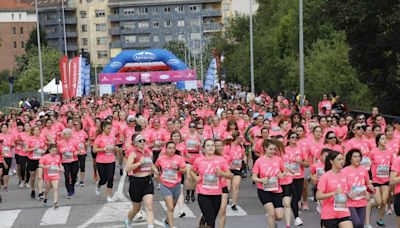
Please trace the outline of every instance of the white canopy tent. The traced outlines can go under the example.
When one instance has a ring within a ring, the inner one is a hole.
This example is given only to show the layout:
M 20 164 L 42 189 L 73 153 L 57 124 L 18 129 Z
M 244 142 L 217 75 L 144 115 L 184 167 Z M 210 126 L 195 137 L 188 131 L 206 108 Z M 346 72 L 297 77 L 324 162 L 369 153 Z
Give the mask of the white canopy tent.
M 56 82 L 55 77 L 54 79 L 50 81 L 47 85 L 43 87 L 43 89 L 45 93 L 56 94 L 62 94 L 62 89 L 61 80 L 59 85 L 56 85 Z M 39 88 L 38 92 L 42 91 Z

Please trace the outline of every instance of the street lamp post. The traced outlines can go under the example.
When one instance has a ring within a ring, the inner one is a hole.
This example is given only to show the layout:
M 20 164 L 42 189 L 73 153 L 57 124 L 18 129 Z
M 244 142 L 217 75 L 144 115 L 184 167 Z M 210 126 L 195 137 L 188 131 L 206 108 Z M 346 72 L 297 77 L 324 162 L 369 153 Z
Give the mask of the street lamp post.
M 38 51 L 39 65 L 40 81 L 40 85 L 41 91 L 40 89 L 41 100 L 41 104 L 44 105 L 44 98 L 43 81 L 43 74 L 42 61 L 41 44 L 40 34 L 39 21 L 38 5 L 37 0 L 35 0 L 35 5 L 37 24 L 37 39 Z
M 249 10 L 250 28 L 250 64 L 251 82 L 251 91 L 254 95 L 255 92 L 254 77 L 254 58 L 253 41 L 253 13 L 252 4 L 253 4 L 252 0 L 249 0 Z
M 299 69 L 300 89 L 300 106 L 303 106 L 304 98 L 304 57 L 303 30 L 303 0 L 299 0 Z
M 61 0 L 62 4 L 62 14 L 63 22 L 64 38 L 64 47 L 65 55 L 68 56 L 67 51 L 67 47 L 66 32 L 65 17 L 64 2 L 64 0 Z
M 203 61 L 203 32 L 202 19 L 200 16 L 200 65 L 201 79 L 202 83 L 204 82 L 204 78 Z

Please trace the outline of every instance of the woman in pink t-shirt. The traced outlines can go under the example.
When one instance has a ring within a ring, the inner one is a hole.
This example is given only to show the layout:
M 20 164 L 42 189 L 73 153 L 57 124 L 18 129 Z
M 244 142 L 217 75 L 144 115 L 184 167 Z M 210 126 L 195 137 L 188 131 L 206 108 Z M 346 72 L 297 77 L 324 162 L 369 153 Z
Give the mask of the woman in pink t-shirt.
M 347 192 L 348 194 L 346 173 L 343 172 L 342 169 L 345 163 L 343 155 L 339 152 L 334 151 L 327 156 L 325 163 L 325 173 L 321 177 L 318 183 L 317 191 L 316 195 L 316 199 L 321 201 L 322 206 L 321 215 L 321 225 L 328 228 L 334 227 L 347 228 L 353 228 L 352 223 L 350 219 L 350 212 L 347 203 Z
M 399 228 L 400 224 L 400 156 L 397 156 L 397 157 L 394 161 L 391 167 L 390 180 L 390 185 L 394 187 L 394 206 L 396 217 L 397 225 Z
M 78 149 L 78 157 L 80 173 L 80 187 L 84 187 L 85 171 L 85 166 L 87 151 L 88 140 L 88 136 L 86 132 L 82 129 L 83 125 L 81 121 L 77 120 L 75 120 L 73 124 L 74 128 L 72 131 L 72 136 L 73 140 L 78 144 L 79 151 Z
M 362 124 L 358 122 L 352 122 L 348 125 L 350 126 L 348 134 L 346 138 L 348 141 L 343 145 L 345 146 L 344 150 L 345 154 L 352 149 L 357 149 L 361 151 L 363 156 L 362 157 L 361 165 L 365 167 L 369 171 L 371 166 L 371 161 L 369 156 L 370 152 L 369 146 L 367 142 L 364 141 L 363 136 L 364 132 L 364 128 Z
M 3 177 L 2 175 L 4 190 L 7 191 L 9 178 L 9 170 L 11 167 L 12 160 L 13 154 L 13 149 L 15 145 L 15 139 L 14 135 L 10 133 L 7 124 L 3 123 L 5 124 L 1 124 L 0 143 L 0 148 L 1 154 L 3 158 L 7 164 L 7 168 L 4 167 Z
M 367 212 L 366 225 L 369 225 L 371 209 L 374 207 L 379 207 L 377 226 L 384 226 L 383 218 L 385 214 L 385 211 L 389 196 L 390 192 L 389 182 L 390 180 L 390 168 L 393 161 L 393 153 L 386 150 L 386 146 L 387 140 L 385 134 L 380 133 L 376 137 L 376 147 L 370 152 L 371 166 L 372 178 L 372 182 L 375 188 L 376 193 L 374 194 L 374 198 L 370 201 L 367 208 Z
M 340 143 L 339 139 L 337 137 L 336 133 L 332 131 L 328 131 L 326 134 L 326 136 L 324 142 L 324 146 L 322 147 L 327 148 L 331 150 L 336 151 L 337 151 L 343 154 L 343 148 Z
M 167 208 L 167 223 L 170 227 L 174 227 L 173 214 L 178 199 L 181 195 L 181 184 L 182 174 L 186 172 L 186 164 L 183 158 L 179 153 L 176 148 L 176 144 L 172 142 L 167 142 L 165 148 L 166 146 L 166 153 L 158 157 L 154 165 L 161 170 L 160 177 L 160 190 L 166 204 Z
M 215 221 L 218 214 L 221 206 L 222 184 L 222 178 L 231 179 L 233 178 L 233 174 L 229 170 L 229 166 L 225 159 L 220 156 L 215 156 L 215 142 L 211 139 L 207 139 L 204 143 L 204 155 L 196 159 L 191 169 L 190 173 L 192 178 L 197 184 L 196 190 L 198 194 L 198 202 L 200 209 L 203 214 L 206 224 L 211 227 L 215 227 Z
M 367 191 L 373 194 L 374 190 L 368 172 L 364 167 L 360 165 L 362 157 L 362 153 L 356 149 L 354 149 L 349 151 L 346 155 L 346 167 L 341 171 L 347 175 L 348 200 L 348 205 L 350 212 L 351 216 L 351 220 L 355 228 L 363 228 L 365 220 L 368 201 L 368 196 Z
M 257 183 L 257 191 L 258 197 L 260 201 L 264 207 L 265 211 L 268 215 L 267 216 L 268 227 L 276 227 L 276 220 L 281 220 L 283 217 L 282 190 L 279 180 L 280 179 L 284 178 L 286 174 L 284 162 L 280 157 L 276 156 L 277 151 L 277 147 L 272 140 L 266 139 L 263 144 L 265 154 L 256 161 L 253 168 L 252 180 Z
M 321 160 L 316 163 L 312 164 L 310 167 L 310 173 L 311 181 L 314 186 L 313 190 L 313 194 L 314 198 L 317 203 L 316 210 L 319 215 L 321 212 L 321 206 L 320 201 L 316 201 L 316 193 L 317 189 L 318 181 L 320 178 L 325 172 L 325 162 L 326 158 L 332 151 L 332 150 L 325 148 L 323 149 L 322 150 L 320 156 Z
M 47 204 L 47 199 L 51 188 L 53 188 L 53 192 L 54 196 L 53 198 L 54 202 L 54 208 L 58 208 L 58 204 L 59 188 L 58 189 L 60 178 L 60 172 L 65 172 L 61 164 L 61 158 L 58 152 L 58 148 L 56 144 L 50 144 L 48 150 L 49 153 L 41 157 L 39 161 L 39 167 L 43 169 L 44 173 L 44 179 L 46 187 L 44 193 L 43 205 L 46 206 Z

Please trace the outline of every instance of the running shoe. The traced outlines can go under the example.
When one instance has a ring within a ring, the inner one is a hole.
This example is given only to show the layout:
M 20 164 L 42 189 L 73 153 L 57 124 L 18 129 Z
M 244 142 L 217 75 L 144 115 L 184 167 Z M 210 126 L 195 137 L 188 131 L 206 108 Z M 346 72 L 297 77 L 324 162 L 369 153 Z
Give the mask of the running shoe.
M 386 227 L 386 226 L 382 219 L 378 219 L 376 223 L 378 226 L 382 227 Z
M 25 187 L 29 189 L 30 187 L 29 183 L 25 183 Z
M 80 187 L 84 187 L 85 186 L 83 181 L 80 182 Z
M 38 196 L 39 200 L 43 200 L 43 194 L 44 196 L 43 192 L 39 193 Z
M 22 182 L 20 182 L 19 187 L 20 189 L 24 188 L 24 183 Z
M 190 196 L 188 194 L 185 199 L 185 202 L 188 203 L 190 202 Z
M 43 206 L 46 207 L 47 207 L 47 199 L 43 199 Z
M 143 213 L 141 209 L 137 214 L 137 216 L 136 214 L 137 220 L 142 220 L 143 218 Z
M 308 202 L 306 201 L 305 200 L 302 204 L 302 210 L 308 211 L 309 209 Z
M 31 191 L 31 198 L 34 199 L 35 199 L 35 191 Z
M 191 197 L 191 201 L 194 202 L 196 201 L 195 195 L 192 195 Z
M 170 228 L 169 224 L 166 217 L 163 221 L 164 221 L 165 228 Z
M 107 203 L 112 203 L 113 201 L 113 200 L 109 195 L 106 200 Z
M 124 169 L 120 168 L 120 173 L 119 171 L 121 177 L 123 174 L 123 170 Z
M 160 190 L 160 184 L 157 185 L 157 190 Z
M 297 226 L 302 226 L 303 224 L 303 222 L 301 218 L 299 217 L 297 217 L 294 222 L 294 225 Z
M 372 226 L 370 225 L 364 225 L 364 228 L 372 228 Z
M 235 204 L 231 206 L 231 209 L 234 211 L 238 211 L 238 210 Z
M 55 202 L 53 207 L 54 207 L 56 210 L 59 206 L 57 202 Z
M 185 212 L 180 212 L 178 216 L 178 217 L 182 218 L 186 216 Z
M 98 182 L 96 183 L 95 192 L 97 196 L 100 196 L 101 195 L 100 188 L 98 184 Z
M 319 202 L 317 202 L 316 210 L 317 214 L 321 214 L 321 206 Z

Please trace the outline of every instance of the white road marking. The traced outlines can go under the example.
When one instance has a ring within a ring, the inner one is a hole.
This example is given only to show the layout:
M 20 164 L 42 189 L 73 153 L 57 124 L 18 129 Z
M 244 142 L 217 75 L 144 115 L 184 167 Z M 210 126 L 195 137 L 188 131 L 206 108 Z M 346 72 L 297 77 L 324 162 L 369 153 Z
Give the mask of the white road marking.
M 118 201 L 123 202 L 129 202 L 129 201 L 123 193 L 123 190 L 125 182 L 126 176 L 126 172 L 124 168 L 123 170 L 123 174 L 120 179 L 117 190 L 114 194 L 112 198 L 114 202 Z
M 189 218 L 194 218 L 196 217 L 190 208 L 189 208 L 185 203 L 183 207 L 183 212 L 186 214 L 185 219 L 186 217 Z M 174 218 L 178 218 L 179 215 L 179 211 L 178 206 L 176 206 L 174 212 Z M 165 202 L 163 201 L 159 201 L 165 212 L 167 211 L 167 207 Z
M 226 214 L 228 216 L 247 216 L 247 212 L 240 207 L 241 206 L 236 205 L 236 206 L 238 210 L 239 211 L 233 211 L 231 208 L 232 205 L 227 205 Z
M 5 228 L 11 228 L 13 225 L 18 216 L 21 211 L 22 210 L 10 210 L 8 211 L 0 211 L 0 227 Z
M 71 206 L 65 206 L 56 209 L 52 208 L 47 209 L 41 220 L 40 224 L 41 226 L 52 225 L 59 225 L 66 224 L 71 208 Z

